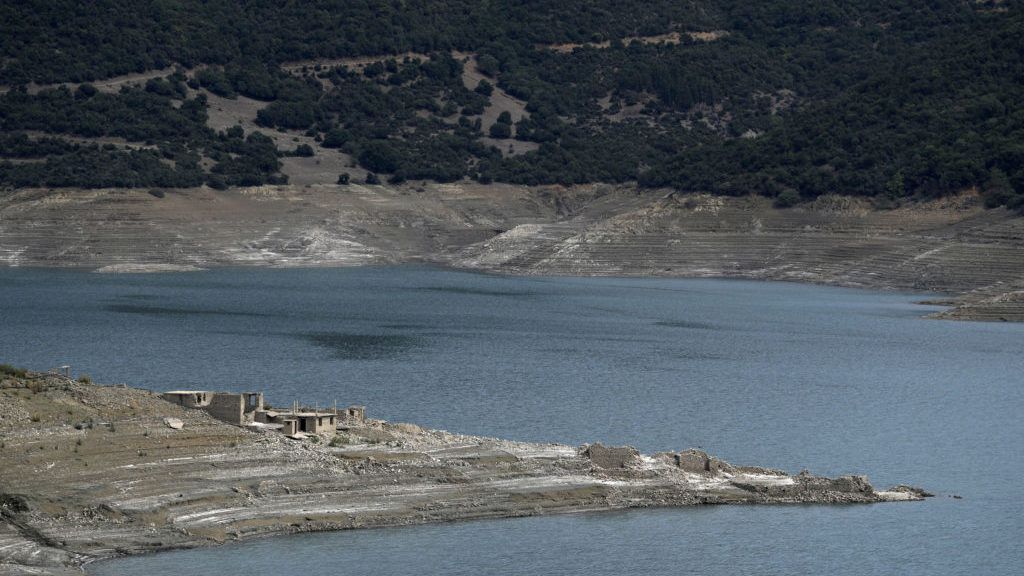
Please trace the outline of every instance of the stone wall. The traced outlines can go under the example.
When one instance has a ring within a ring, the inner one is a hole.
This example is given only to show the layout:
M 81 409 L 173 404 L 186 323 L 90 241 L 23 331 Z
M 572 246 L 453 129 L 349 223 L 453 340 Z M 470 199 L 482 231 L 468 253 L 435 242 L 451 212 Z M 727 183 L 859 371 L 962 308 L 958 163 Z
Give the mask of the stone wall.
M 606 469 L 620 469 L 632 467 L 640 462 L 640 455 L 638 450 L 630 446 L 614 447 L 605 446 L 599 443 L 583 446 L 580 453 L 589 459 L 595 467 Z
M 230 424 L 241 425 L 245 423 L 244 418 L 244 397 L 240 394 L 214 393 L 208 406 L 202 408 L 214 417 Z
M 703 451 L 695 449 L 690 449 L 679 453 L 671 454 L 672 463 L 681 469 L 693 473 L 706 473 L 717 474 L 722 471 L 731 472 L 732 468 L 729 464 L 712 456 Z

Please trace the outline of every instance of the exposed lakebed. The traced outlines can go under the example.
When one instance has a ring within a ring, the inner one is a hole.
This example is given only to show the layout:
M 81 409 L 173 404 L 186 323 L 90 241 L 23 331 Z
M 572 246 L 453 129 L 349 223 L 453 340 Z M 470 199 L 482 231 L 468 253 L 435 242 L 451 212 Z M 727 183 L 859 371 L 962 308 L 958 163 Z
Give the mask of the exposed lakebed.
M 285 270 L 230 269 L 182 274 L 105 276 L 70 271 L 10 270 L 0 271 L 0 347 L 5 362 L 41 368 L 67 363 L 101 381 L 162 388 L 264 389 L 270 401 L 285 405 L 294 398 L 367 404 L 371 415 L 462 432 L 535 441 L 630 443 L 648 452 L 699 446 L 732 462 L 763 464 L 830 474 L 867 473 L 878 486 L 909 480 L 940 494 L 929 502 L 883 506 L 686 509 L 569 516 L 286 537 L 209 550 L 175 552 L 94 565 L 96 574 L 213 574 L 310 569 L 328 563 L 355 574 L 486 573 L 616 574 L 631 571 L 668 574 L 735 570 L 741 573 L 1013 573 L 1024 561 L 1018 542 L 1024 533 L 1018 483 L 1024 472 L 1023 434 L 1024 326 L 920 320 L 929 308 L 913 304 L 923 296 L 788 284 L 709 280 L 651 280 L 592 278 L 504 278 L 411 267 Z

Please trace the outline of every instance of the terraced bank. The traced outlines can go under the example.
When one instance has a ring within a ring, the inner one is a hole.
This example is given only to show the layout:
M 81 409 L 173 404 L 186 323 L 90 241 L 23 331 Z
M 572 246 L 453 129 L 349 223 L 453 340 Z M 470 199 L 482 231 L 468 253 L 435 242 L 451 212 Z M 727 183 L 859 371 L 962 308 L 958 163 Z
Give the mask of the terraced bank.
M 75 574 L 88 561 L 113 556 L 216 544 L 270 534 L 413 524 L 443 521 L 643 507 L 744 503 L 860 503 L 919 500 L 925 493 L 906 487 L 877 492 L 864 477 L 822 478 L 805 472 L 797 475 L 756 467 L 733 466 L 695 450 L 646 456 L 629 447 L 611 448 L 596 444 L 578 448 L 554 444 L 534 444 L 467 436 L 378 420 L 342 433 L 335 442 L 289 439 L 275 432 L 245 430 L 163 401 L 156 393 L 130 388 L 97 386 L 32 372 L 25 377 L 4 376 L 0 382 L 0 574 Z M 171 429 L 163 419 L 181 418 L 182 429 Z
M 1024 313 L 1024 218 L 1003 209 L 986 210 L 975 194 L 878 211 L 861 199 L 829 196 L 791 209 L 777 209 L 761 197 L 726 198 L 603 185 L 534 188 L 500 185 L 418 183 L 403 186 L 325 185 L 265 187 L 220 192 L 204 188 L 185 190 L 25 190 L 0 198 L 0 264 L 19 266 L 79 266 L 110 271 L 164 270 L 236 265 L 287 266 L 348 266 L 380 263 L 429 262 L 462 268 L 512 274 L 540 274 L 732 277 L 809 282 L 858 287 L 922 291 L 945 294 L 956 309 L 939 315 L 944 318 L 1023 321 Z

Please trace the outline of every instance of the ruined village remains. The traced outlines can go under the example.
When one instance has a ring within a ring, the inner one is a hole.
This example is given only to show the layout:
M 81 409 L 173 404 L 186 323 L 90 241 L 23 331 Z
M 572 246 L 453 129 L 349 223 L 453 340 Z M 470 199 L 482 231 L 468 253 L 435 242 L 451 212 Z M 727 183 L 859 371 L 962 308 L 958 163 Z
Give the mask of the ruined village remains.
M 365 406 L 351 406 L 341 409 L 324 410 L 300 407 L 296 401 L 288 411 L 265 408 L 263 392 L 238 393 L 203 391 L 169 391 L 162 394 L 163 399 L 183 407 L 203 410 L 218 420 L 238 426 L 275 429 L 290 437 L 300 437 L 304 435 L 333 436 L 338 428 L 361 426 L 365 421 Z

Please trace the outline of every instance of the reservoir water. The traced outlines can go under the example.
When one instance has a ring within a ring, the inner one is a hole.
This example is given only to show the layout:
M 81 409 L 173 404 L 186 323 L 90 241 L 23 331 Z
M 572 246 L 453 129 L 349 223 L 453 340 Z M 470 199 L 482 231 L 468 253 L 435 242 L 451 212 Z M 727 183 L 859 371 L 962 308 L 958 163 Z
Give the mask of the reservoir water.
M 272 538 L 214 549 L 173 552 L 92 564 L 90 574 L 209 575 L 309 572 L 327 566 L 343 574 L 878 574 L 1017 574 L 1024 570 L 1024 446 L 1024 325 L 923 320 L 918 295 L 746 281 L 590 278 L 505 278 L 417 267 L 294 270 L 228 269 L 192 273 L 111 276 L 64 270 L 0 269 L 0 361 L 42 370 L 64 364 L 103 383 L 124 383 L 156 389 L 187 388 L 266 391 L 269 402 L 285 406 L 293 400 L 366 404 L 370 416 L 469 433 L 525 440 L 630 444 L 647 451 L 700 447 L 729 461 L 828 474 L 866 473 L 878 488 L 907 481 L 939 494 L 927 502 L 862 506 L 712 507 L 561 516 Z

